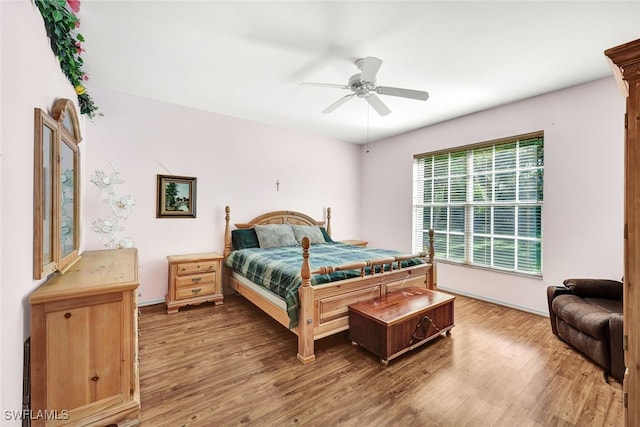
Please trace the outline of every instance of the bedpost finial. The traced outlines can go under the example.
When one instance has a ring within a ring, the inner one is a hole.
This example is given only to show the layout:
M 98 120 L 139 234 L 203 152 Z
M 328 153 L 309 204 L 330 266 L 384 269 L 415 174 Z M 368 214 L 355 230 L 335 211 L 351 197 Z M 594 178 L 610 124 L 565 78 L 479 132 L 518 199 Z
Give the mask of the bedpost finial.
M 429 234 L 429 248 L 428 252 L 429 256 L 429 261 L 432 262 L 435 258 L 434 237 L 435 233 L 433 229 L 429 229 L 428 236 Z
M 230 207 L 227 205 L 225 208 L 225 221 L 224 244 L 224 257 L 226 258 L 232 250 L 231 232 L 230 227 Z
M 301 271 L 302 284 L 300 286 L 305 287 L 311 286 L 310 279 L 311 275 L 310 271 L 309 256 L 309 252 L 310 242 L 308 237 L 304 236 L 302 240 L 302 253 L 303 259 Z

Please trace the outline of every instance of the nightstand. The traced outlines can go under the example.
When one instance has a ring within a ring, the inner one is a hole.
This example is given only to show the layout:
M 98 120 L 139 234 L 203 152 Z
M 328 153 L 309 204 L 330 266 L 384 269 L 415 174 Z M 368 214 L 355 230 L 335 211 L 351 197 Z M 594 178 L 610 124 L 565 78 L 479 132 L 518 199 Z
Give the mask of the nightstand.
M 368 243 L 367 241 L 359 240 L 344 240 L 339 242 L 340 243 L 356 246 L 366 247 Z
M 177 313 L 179 308 L 189 305 L 196 305 L 205 302 L 213 302 L 217 304 L 223 304 L 223 298 L 220 277 L 221 273 L 223 256 L 214 252 L 196 254 L 167 256 L 169 265 L 168 274 L 168 292 L 166 296 L 167 314 Z

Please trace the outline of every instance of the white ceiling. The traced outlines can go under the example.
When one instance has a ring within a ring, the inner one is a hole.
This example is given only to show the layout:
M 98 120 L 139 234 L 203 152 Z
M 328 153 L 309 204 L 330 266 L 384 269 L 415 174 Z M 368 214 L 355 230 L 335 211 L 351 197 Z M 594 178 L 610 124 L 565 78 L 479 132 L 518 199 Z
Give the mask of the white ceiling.
M 97 87 L 358 143 L 380 139 L 485 109 L 612 75 L 603 50 L 640 37 L 640 1 L 627 2 L 611 1 L 590 2 L 452 1 L 253 1 L 152 1 L 82 0 L 79 31 L 85 36 L 84 70 L 90 75 L 89 88 Z M 380 95 L 393 113 L 380 118 L 363 99 L 354 98 L 330 114 L 321 114 L 322 110 L 350 91 L 342 89 L 299 86 L 302 81 L 346 84 L 349 77 L 357 72 L 354 59 L 373 55 L 385 61 L 377 74 L 378 85 L 427 90 L 431 97 L 426 102 Z

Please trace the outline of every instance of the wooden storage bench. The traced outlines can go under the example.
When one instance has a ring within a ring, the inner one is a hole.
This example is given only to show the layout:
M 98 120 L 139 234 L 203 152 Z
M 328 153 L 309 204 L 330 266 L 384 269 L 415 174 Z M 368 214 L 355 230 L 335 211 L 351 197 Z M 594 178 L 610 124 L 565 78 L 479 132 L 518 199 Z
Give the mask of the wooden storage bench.
M 362 346 L 380 357 L 382 362 L 386 364 L 390 360 L 427 342 L 444 333 L 449 334 L 454 325 L 454 301 L 455 297 L 441 292 L 433 291 L 422 288 L 412 287 L 389 293 L 378 299 L 364 301 L 349 305 L 349 338 L 354 345 Z

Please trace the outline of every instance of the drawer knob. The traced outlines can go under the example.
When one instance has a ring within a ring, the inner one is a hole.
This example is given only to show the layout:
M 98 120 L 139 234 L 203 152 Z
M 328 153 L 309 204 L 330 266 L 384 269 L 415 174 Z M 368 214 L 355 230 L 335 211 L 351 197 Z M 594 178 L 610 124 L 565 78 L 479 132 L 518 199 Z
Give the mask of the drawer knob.
M 201 290 L 201 288 L 195 288 L 197 289 L 192 289 L 191 293 L 192 292 L 194 294 L 196 294 L 200 292 Z
M 202 278 L 200 277 L 196 277 L 198 278 L 192 278 L 192 282 L 196 283 L 201 281 Z
M 67 320 L 68 319 L 71 317 L 71 313 L 68 312 L 64 314 L 64 316 Z
M 97 376 L 93 376 L 92 378 L 91 376 L 91 381 L 97 382 L 99 379 L 99 377 Z

